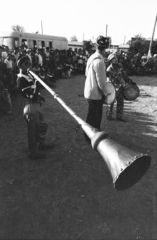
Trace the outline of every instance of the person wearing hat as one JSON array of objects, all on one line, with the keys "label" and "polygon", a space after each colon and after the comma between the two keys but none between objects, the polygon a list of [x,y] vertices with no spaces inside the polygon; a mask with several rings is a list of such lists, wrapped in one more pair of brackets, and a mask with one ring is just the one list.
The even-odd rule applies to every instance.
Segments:
[{"label": "person wearing hat", "polygon": [[[95,128],[100,129],[101,122],[102,118],[102,114],[104,99],[107,94],[106,89],[106,68],[104,60],[104,56],[105,50],[108,46],[109,44],[108,39],[102,36],[98,36],[96,40],[96,51],[89,58],[87,62],[85,73],[86,77],[84,89],[84,97],[86,98],[88,105],[88,111],[86,119],[86,122]],[[89,139],[87,135],[85,133],[85,138],[88,142]]]},{"label": "person wearing hat", "polygon": [[[123,67],[121,63],[118,62],[118,59],[116,53],[111,53],[108,57],[107,61],[109,62],[109,66],[107,68],[106,72],[107,76],[110,80],[114,86],[116,91],[116,96],[115,100],[117,101],[116,115],[116,119],[119,121],[125,122],[125,120],[123,118],[124,99],[122,94],[123,86],[126,84],[124,83],[129,83],[131,80],[127,75],[125,72]],[[112,120],[114,118],[112,118],[114,102],[113,103],[107,106],[107,108],[106,115],[108,120]]]},{"label": "person wearing hat", "polygon": [[32,66],[32,58],[31,53],[31,49],[28,49],[26,50],[26,54],[29,58]]},{"label": "person wearing hat", "polygon": [[2,54],[3,62],[6,60],[4,59],[7,59],[9,51],[9,48],[7,46],[3,45],[3,50],[1,56]]},{"label": "person wearing hat", "polygon": [[24,109],[24,116],[27,123],[28,137],[28,144],[30,153],[29,157],[32,159],[39,159],[44,157],[45,155],[37,151],[37,144],[38,146],[38,150],[42,150],[53,147],[53,145],[46,145],[45,143],[45,139],[47,131],[48,126],[44,119],[44,115],[43,115],[41,107],[43,103],[45,100],[41,95],[39,91],[39,89],[36,83],[36,81],[32,75],[28,73],[29,68],[31,67],[31,63],[29,57],[25,55],[19,57],[17,64],[19,71],[17,82],[17,86],[18,88],[21,92],[26,101],[26,103]]},{"label": "person wearing hat", "polygon": [[3,47],[1,45],[0,47],[0,62],[4,62],[4,59],[2,55],[3,51]]}]

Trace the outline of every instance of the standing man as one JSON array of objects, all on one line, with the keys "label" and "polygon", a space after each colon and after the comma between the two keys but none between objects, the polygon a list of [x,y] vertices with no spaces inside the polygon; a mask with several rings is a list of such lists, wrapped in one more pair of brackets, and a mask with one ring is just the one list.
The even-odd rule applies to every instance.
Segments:
[{"label": "standing man", "polygon": [[33,61],[32,63],[32,58],[31,49],[27,49],[26,52],[26,56],[28,56],[30,60],[32,66]]},{"label": "standing man", "polygon": [[39,89],[36,83],[36,81],[32,75],[28,74],[28,70],[31,66],[31,63],[29,57],[24,55],[24,56],[20,57],[17,63],[18,67],[20,71],[18,75],[17,84],[22,94],[26,101],[26,103],[24,109],[24,116],[27,123],[28,137],[28,144],[30,153],[29,157],[32,159],[39,159],[44,157],[44,154],[37,152],[37,149],[40,150],[48,149],[53,147],[53,145],[46,145],[45,143],[45,139],[47,131],[48,126],[44,119],[44,116],[42,112],[42,107],[41,109],[42,104],[45,100],[44,99],[41,95],[39,91]]},{"label": "standing man", "polygon": [[4,61],[4,62],[6,66],[7,70],[11,70],[13,67],[12,55],[10,54],[9,53],[7,57]]},{"label": "standing man", "polygon": [[38,53],[38,63],[40,67],[43,67],[43,59],[42,50],[43,49],[39,48]]},{"label": "standing man", "polygon": [[3,51],[3,49],[1,45],[0,47],[0,62],[4,62],[4,59],[2,55]]},{"label": "standing man", "polygon": [[7,46],[3,45],[3,52],[2,53],[3,63],[4,61],[7,57],[8,56],[9,48]]},{"label": "standing man", "polygon": [[[104,56],[105,50],[109,45],[109,39],[102,36],[98,36],[96,40],[96,52],[91,55],[87,62],[85,76],[86,74],[86,78],[84,90],[84,96],[87,100],[88,104],[88,111],[86,119],[86,122],[95,128],[100,129],[101,122],[102,118],[102,114],[104,99],[106,95],[106,68],[104,60]],[[86,140],[90,140],[89,139],[85,133],[85,136]]]}]

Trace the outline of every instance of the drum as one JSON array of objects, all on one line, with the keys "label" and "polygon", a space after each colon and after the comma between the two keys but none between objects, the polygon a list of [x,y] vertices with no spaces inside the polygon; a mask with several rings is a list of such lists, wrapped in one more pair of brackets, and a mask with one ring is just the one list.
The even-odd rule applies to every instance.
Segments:
[{"label": "drum", "polygon": [[113,103],[113,101],[114,101],[116,96],[116,92],[114,87],[112,83],[108,81],[107,83],[106,81],[107,87],[107,94],[108,94],[105,99],[104,103],[109,104]]},{"label": "drum", "polygon": [[129,83],[125,86],[123,88],[122,94],[125,100],[135,100],[139,95],[140,90],[139,89],[137,85],[135,85],[137,84],[131,81],[130,83]]}]

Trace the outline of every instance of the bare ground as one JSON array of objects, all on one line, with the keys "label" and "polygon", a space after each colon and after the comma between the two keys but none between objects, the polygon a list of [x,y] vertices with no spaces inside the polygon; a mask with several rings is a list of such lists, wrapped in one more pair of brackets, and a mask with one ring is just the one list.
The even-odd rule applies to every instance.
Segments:
[{"label": "bare ground", "polygon": [[[146,153],[151,156],[152,159],[150,168],[140,181],[126,191],[118,191],[113,187],[111,175],[103,159],[84,140],[83,133],[81,129],[76,133],[77,123],[69,114],[46,90],[41,90],[46,99],[46,103],[43,109],[45,113],[45,117],[49,125],[49,129],[46,141],[55,143],[55,148],[47,153],[46,160],[34,161],[29,159],[28,156],[26,124],[22,115],[24,100],[19,95],[13,102],[13,114],[5,116],[1,112],[0,119],[0,129],[1,129],[0,140],[1,144],[0,149],[0,239],[36,239],[71,240],[107,240],[116,239],[120,240],[137,239],[157,239],[157,137],[157,77],[131,77],[139,85],[140,91],[140,96],[134,101],[125,101],[125,118],[128,123],[123,123],[115,121],[107,121],[105,117],[105,105],[102,123],[102,129],[110,132],[110,138],[122,145],[139,152]],[[87,104],[85,100],[82,96],[84,84],[84,76],[76,76],[69,79],[62,79],[57,81],[57,87],[54,89],[66,103],[71,108],[84,120],[87,112]]]}]

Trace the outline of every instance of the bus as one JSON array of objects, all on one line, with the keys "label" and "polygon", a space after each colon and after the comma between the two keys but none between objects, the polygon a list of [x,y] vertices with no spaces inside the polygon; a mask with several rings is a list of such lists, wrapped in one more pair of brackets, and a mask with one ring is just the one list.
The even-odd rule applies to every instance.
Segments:
[{"label": "bus", "polygon": [[12,50],[16,47],[24,47],[32,49],[40,48],[44,48],[48,47],[51,49],[56,50],[54,49],[63,50],[68,50],[68,40],[64,37],[47,35],[39,34],[28,33],[24,32],[12,31],[10,32],[4,32],[0,33],[0,46],[4,45],[9,47],[10,50]]}]

